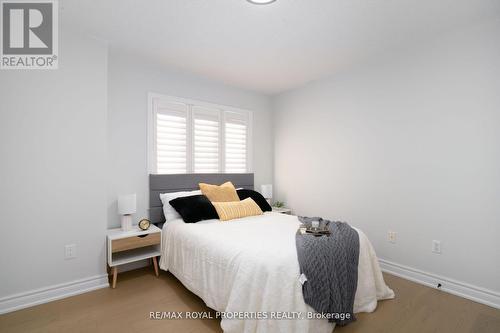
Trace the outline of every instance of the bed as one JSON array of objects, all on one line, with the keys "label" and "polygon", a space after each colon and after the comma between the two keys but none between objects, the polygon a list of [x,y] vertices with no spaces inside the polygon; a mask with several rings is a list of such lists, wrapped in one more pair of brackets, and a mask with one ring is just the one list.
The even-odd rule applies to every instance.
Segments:
[{"label": "bed", "polygon": [[[331,332],[335,326],[324,319],[308,319],[316,312],[304,302],[294,237],[300,222],[296,216],[267,212],[263,215],[248,217],[222,223],[218,220],[208,220],[192,224],[185,223],[180,219],[169,221],[162,226],[162,254],[159,268],[171,272],[184,286],[203,300],[208,307],[227,314],[227,318],[222,318],[221,327],[226,332]],[[358,272],[358,284],[354,305],[354,312],[371,312],[375,310],[378,300],[393,298],[395,294],[384,282],[375,252],[367,238],[361,230],[356,229],[359,235],[360,249]],[[162,191],[169,191],[195,189],[198,182],[220,183],[227,180],[233,181],[236,186],[249,188],[253,187],[253,174],[223,175],[198,175],[151,175],[150,179],[151,203],[156,204],[153,197]],[[241,316],[240,312],[252,318],[244,320],[229,318],[234,314]],[[161,221],[161,212],[157,211],[157,219]],[[277,316],[282,316],[288,319],[281,319]]]}]

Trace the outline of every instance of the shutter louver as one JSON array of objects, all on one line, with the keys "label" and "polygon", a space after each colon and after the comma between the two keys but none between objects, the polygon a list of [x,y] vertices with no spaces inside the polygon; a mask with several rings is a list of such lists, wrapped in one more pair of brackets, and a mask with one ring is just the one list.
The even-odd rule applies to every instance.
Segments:
[{"label": "shutter louver", "polygon": [[157,173],[164,174],[183,173],[187,173],[187,153],[188,149],[187,132],[187,119],[188,109],[187,105],[181,103],[161,102],[156,105],[156,151]]},{"label": "shutter louver", "polygon": [[241,114],[232,112],[225,112],[225,172],[230,173],[242,173],[247,172],[247,120],[245,116]]},{"label": "shutter louver", "polygon": [[219,111],[217,110],[193,106],[193,117],[194,123],[193,127],[194,133],[194,173],[216,173],[220,171],[219,168],[220,155],[219,150],[220,142],[219,138],[220,134],[220,130],[219,126],[220,122]]}]

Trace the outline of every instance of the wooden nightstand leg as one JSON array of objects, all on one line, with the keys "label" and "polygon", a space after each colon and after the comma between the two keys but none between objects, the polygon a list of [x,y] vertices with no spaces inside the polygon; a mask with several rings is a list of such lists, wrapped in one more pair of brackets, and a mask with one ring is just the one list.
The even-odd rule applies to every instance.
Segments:
[{"label": "wooden nightstand leg", "polygon": [[113,278],[112,283],[112,288],[114,289],[116,287],[117,275],[117,266],[113,266],[115,267],[112,267]]},{"label": "wooden nightstand leg", "polygon": [[159,275],[158,266],[157,259],[158,258],[154,257],[152,259],[154,267],[155,273],[158,278]]}]

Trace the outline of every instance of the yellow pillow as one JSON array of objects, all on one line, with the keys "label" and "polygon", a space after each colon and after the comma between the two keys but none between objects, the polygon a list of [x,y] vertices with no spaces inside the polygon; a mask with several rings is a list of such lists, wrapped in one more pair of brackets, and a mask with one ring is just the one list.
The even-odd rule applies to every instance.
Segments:
[{"label": "yellow pillow", "polygon": [[223,221],[250,216],[258,215],[262,215],[263,213],[259,206],[255,202],[252,198],[248,198],[241,201],[225,202],[212,202],[212,203],[216,210],[220,220]]},{"label": "yellow pillow", "polygon": [[212,202],[223,202],[240,201],[235,188],[231,182],[227,182],[219,186],[202,183],[199,183],[199,186],[202,193],[204,195]]}]

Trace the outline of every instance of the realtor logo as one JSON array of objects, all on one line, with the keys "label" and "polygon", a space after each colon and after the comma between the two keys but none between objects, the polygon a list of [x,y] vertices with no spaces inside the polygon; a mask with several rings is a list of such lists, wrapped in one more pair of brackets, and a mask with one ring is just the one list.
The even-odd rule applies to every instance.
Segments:
[{"label": "realtor logo", "polygon": [[0,0],[0,16],[2,20],[1,29],[1,36],[0,69],[58,69],[58,5],[57,0],[36,0],[32,1]]}]

